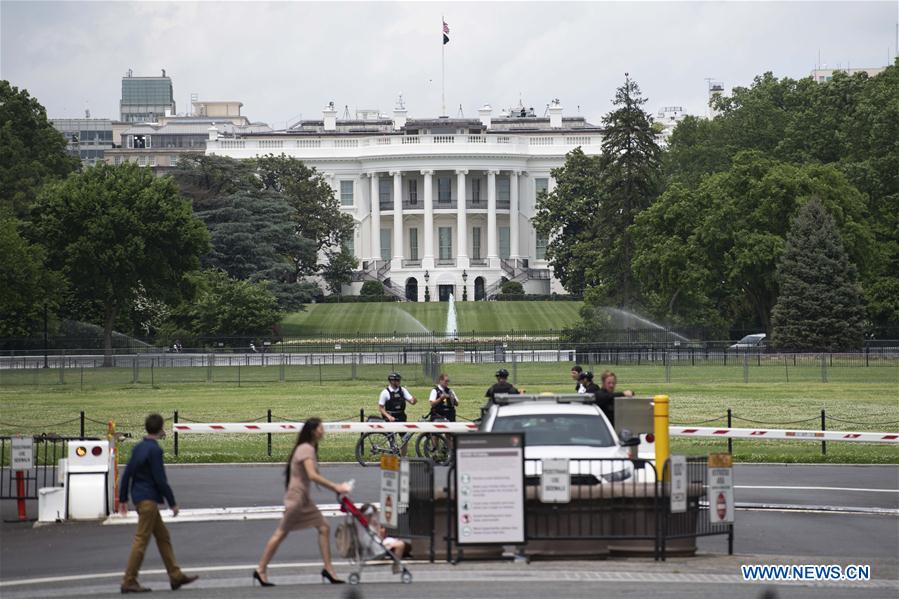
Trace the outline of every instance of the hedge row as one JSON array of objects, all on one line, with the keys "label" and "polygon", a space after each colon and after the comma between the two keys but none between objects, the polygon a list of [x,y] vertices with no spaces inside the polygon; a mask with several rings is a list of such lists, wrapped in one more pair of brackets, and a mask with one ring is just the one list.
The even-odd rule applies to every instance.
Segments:
[{"label": "hedge row", "polygon": [[495,296],[496,301],[583,301],[583,296],[564,294],[506,294],[500,293]]}]

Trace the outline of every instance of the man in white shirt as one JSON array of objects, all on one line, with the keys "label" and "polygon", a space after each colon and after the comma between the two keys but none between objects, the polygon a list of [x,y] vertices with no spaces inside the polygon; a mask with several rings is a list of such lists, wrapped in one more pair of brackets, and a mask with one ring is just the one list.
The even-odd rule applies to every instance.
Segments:
[{"label": "man in white shirt", "polygon": [[459,403],[458,399],[455,393],[449,386],[449,378],[447,374],[443,373],[439,375],[437,384],[431,391],[429,397],[430,409],[431,407],[430,416],[432,420],[441,419],[454,422],[456,418],[456,408]]},{"label": "man in white shirt", "polygon": [[405,411],[406,404],[407,402],[413,405],[417,403],[416,399],[406,388],[401,386],[401,377],[399,373],[393,372],[388,377],[388,385],[385,389],[381,391],[379,398],[379,413],[389,422],[406,422],[407,418]]}]

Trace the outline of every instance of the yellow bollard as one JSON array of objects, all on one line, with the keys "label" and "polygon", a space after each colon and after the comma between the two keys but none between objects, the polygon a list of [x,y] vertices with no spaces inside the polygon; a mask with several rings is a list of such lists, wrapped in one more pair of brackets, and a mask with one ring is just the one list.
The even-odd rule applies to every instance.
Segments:
[{"label": "yellow bollard", "polygon": [[669,457],[669,397],[666,395],[657,395],[653,397],[654,415],[655,459],[657,474],[660,480],[669,480],[671,473],[665,470],[666,463]]}]

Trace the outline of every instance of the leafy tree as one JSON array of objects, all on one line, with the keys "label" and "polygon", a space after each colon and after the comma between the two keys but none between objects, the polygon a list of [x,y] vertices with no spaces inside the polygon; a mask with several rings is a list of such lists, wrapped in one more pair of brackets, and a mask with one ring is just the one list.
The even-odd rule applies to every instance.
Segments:
[{"label": "leafy tree", "polygon": [[842,244],[835,220],[818,200],[814,199],[804,205],[793,220],[787,237],[785,250],[777,265],[777,276],[781,290],[772,314],[772,344],[779,349],[795,351],[841,351],[857,349],[862,345],[864,309],[855,268]]},{"label": "leafy tree", "polygon": [[193,216],[189,203],[183,199],[171,178],[156,178],[149,170],[127,163],[116,166],[101,164],[44,187],[32,212],[31,238],[42,242],[47,247],[49,267],[62,272],[68,280],[72,302],[94,303],[101,308],[105,354],[104,365],[111,365],[111,337],[116,319],[132,305],[138,296],[173,304],[191,291],[183,276],[199,266],[199,256],[207,250],[209,236],[202,222]]},{"label": "leafy tree", "polygon": [[358,267],[358,261],[346,245],[342,245],[339,252],[329,251],[326,252],[327,260],[322,272],[322,276],[332,293],[339,295],[343,285],[348,284],[352,281],[352,272]]},{"label": "leafy tree", "polygon": [[214,270],[206,270],[188,275],[197,291],[195,299],[183,302],[172,310],[169,321],[165,327],[165,335],[171,339],[182,339],[195,342],[203,337],[252,337],[269,335],[280,320],[281,315],[276,297],[268,290],[266,282],[255,283],[232,278],[222,271]]},{"label": "leafy tree", "polygon": [[292,220],[297,235],[311,244],[314,250],[292,256],[298,277],[319,273],[318,255],[326,249],[338,247],[348,239],[353,230],[353,221],[351,216],[340,211],[340,206],[332,188],[314,168],[309,168],[300,161],[283,155],[278,156],[270,155],[255,160],[255,167],[263,189],[280,193],[294,211]]},{"label": "leafy tree", "polygon": [[385,296],[384,284],[379,281],[373,281],[369,280],[364,282],[360,291],[360,296],[373,298]]},{"label": "leafy tree", "polygon": [[44,107],[25,90],[13,86],[4,79],[0,83],[0,214],[25,216],[39,189],[47,181],[63,178],[80,167],[80,160],[66,153],[66,138],[48,122]]},{"label": "leafy tree", "polygon": [[12,217],[0,218],[0,337],[13,336],[27,336],[33,333],[43,316],[44,306],[56,307],[63,282],[58,273],[47,270],[45,266],[46,252],[40,245],[29,243],[19,232],[19,221]]},{"label": "leafy tree", "polygon": [[588,156],[579,147],[567,154],[564,166],[552,170],[552,176],[556,183],[554,191],[538,196],[535,216],[532,220],[536,230],[542,235],[549,239],[545,256],[553,269],[554,275],[571,294],[582,294],[586,287],[597,282],[587,279],[586,275],[595,258],[595,241],[593,233],[593,217],[599,210],[601,190],[600,176],[602,167],[600,157]]}]

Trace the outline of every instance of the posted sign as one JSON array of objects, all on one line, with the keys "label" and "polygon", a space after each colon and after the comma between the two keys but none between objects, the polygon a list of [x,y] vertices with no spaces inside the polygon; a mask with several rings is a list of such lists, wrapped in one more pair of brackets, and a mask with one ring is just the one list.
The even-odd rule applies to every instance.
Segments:
[{"label": "posted sign", "polygon": [[708,499],[710,519],[711,524],[724,523],[734,523],[734,503],[733,482],[732,455],[725,453],[711,453],[708,458]]},{"label": "posted sign", "polygon": [[10,465],[12,471],[26,471],[33,469],[33,441],[32,437],[25,437],[17,436],[11,438],[11,461]]},{"label": "posted sign", "polygon": [[670,455],[670,513],[682,513],[686,512],[687,502],[687,469],[686,456],[680,455]]},{"label": "posted sign", "polygon": [[542,472],[540,482],[540,501],[544,503],[569,503],[571,498],[569,460],[567,459],[544,459],[542,462]]},{"label": "posted sign", "polygon": [[459,544],[520,544],[525,542],[524,493],[524,436],[519,433],[469,433],[455,438],[456,478],[456,513]]},{"label": "posted sign", "polygon": [[400,461],[398,457],[393,455],[389,456],[381,456],[381,487],[380,492],[381,514],[382,514],[381,523],[387,528],[395,528],[398,524],[398,519],[400,471]]}]

